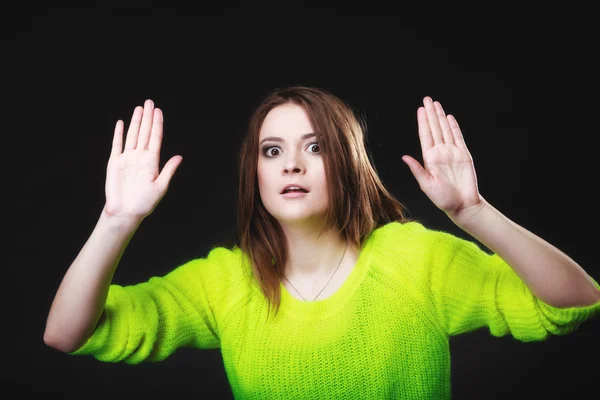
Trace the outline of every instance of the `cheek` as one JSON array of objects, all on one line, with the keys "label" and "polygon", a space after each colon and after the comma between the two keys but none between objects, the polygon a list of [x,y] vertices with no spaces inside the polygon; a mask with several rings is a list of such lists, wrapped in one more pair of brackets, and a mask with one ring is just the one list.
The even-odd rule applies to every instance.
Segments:
[{"label": "cheek", "polygon": [[257,165],[256,172],[258,182],[261,184],[265,181],[264,176],[264,167],[260,161],[259,161]]},{"label": "cheek", "polygon": [[327,181],[325,171],[323,166],[321,163],[318,178],[319,185],[322,191],[326,192],[327,190]]},{"label": "cheek", "polygon": [[269,182],[272,182],[272,179],[269,179],[267,172],[264,167],[259,164],[257,168],[257,180],[259,188],[259,191],[269,190]]}]

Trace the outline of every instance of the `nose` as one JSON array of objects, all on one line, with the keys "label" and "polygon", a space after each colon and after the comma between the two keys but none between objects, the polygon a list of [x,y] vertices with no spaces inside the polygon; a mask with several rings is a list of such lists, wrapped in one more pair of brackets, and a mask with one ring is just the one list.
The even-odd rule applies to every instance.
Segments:
[{"label": "nose", "polygon": [[288,157],[285,159],[283,172],[285,173],[289,173],[290,171],[298,173],[303,172],[304,168],[299,156],[298,157],[297,152],[290,152]]}]

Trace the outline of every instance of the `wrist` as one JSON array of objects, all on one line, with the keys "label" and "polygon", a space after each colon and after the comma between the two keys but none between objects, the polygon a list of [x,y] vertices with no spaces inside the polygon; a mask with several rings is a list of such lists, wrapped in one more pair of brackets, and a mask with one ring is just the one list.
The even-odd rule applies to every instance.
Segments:
[{"label": "wrist", "polygon": [[133,232],[137,229],[143,220],[143,217],[137,217],[117,215],[112,214],[107,211],[106,206],[102,209],[101,214],[98,222],[107,226],[112,230],[125,231],[129,231]]},{"label": "wrist", "polygon": [[480,198],[480,202],[477,204],[464,209],[457,213],[452,214],[448,214],[448,216],[457,226],[461,227],[466,227],[470,224],[476,223],[479,217],[480,219],[482,215],[484,215],[486,210],[489,209],[490,205],[481,195]]}]

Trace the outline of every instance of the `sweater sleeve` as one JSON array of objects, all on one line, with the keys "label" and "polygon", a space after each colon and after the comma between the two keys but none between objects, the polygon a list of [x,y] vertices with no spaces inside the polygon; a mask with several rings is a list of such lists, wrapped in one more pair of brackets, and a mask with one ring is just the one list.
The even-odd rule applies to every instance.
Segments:
[{"label": "sweater sleeve", "polygon": [[[508,264],[496,254],[486,252],[477,243],[463,239],[443,231],[425,230],[419,235],[426,247],[424,264],[427,268],[428,282],[438,319],[449,336],[471,331],[483,327],[488,327],[492,335],[497,337],[510,335],[523,342],[542,341],[553,335],[565,335],[577,329],[581,323],[600,313],[600,303],[587,306],[563,308],[554,307],[535,297],[524,282]],[[596,287],[600,288],[599,283],[594,280]]]},{"label": "sweater sleeve", "polygon": [[216,348],[220,347],[219,335],[215,312],[217,300],[222,298],[219,274],[224,262],[231,262],[229,250],[218,247],[210,251],[206,258],[194,259],[179,266],[164,276],[151,278],[146,282],[128,286],[111,285],[102,315],[91,337],[79,349],[69,354],[76,355],[91,355],[101,361],[135,364],[145,361],[161,361],[181,347],[193,347],[203,349]]}]

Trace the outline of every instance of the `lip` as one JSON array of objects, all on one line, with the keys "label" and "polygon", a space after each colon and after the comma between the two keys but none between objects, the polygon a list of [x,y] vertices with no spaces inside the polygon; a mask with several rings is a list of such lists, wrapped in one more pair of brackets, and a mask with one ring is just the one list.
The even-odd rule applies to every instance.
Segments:
[{"label": "lip", "polygon": [[309,193],[301,192],[290,192],[282,194],[283,197],[288,198],[298,198],[306,196]]},{"label": "lip", "polygon": [[296,183],[291,183],[286,185],[281,189],[280,194],[285,194],[283,193],[287,188],[292,187],[298,187],[308,192],[308,190],[301,185],[300,185]]}]

